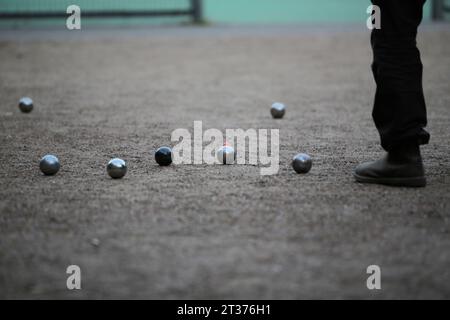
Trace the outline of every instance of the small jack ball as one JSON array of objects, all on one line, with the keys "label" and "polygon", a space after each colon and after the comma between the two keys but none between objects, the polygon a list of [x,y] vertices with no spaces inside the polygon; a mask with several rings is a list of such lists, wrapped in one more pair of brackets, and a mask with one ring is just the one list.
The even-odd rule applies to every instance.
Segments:
[{"label": "small jack ball", "polygon": [[276,102],[278,103],[274,103],[271,108],[271,113],[272,117],[276,119],[280,119],[284,117],[286,111],[286,107],[284,104],[280,103]]},{"label": "small jack ball", "polygon": [[167,147],[162,147],[158,149],[155,154],[155,159],[157,163],[161,166],[168,166],[172,164],[172,152],[171,148]]},{"label": "small jack ball", "polygon": [[41,159],[40,164],[40,170],[46,175],[54,175],[59,171],[60,167],[60,163],[57,157],[53,155],[46,155]]},{"label": "small jack ball", "polygon": [[293,159],[292,165],[294,170],[298,173],[301,174],[305,174],[309,172],[311,170],[312,166],[312,160],[310,156],[306,154],[297,154]]},{"label": "small jack ball", "polygon": [[121,159],[117,158],[110,160],[107,166],[107,172],[110,177],[114,179],[120,179],[124,177],[127,171],[127,167],[125,161]]},{"label": "small jack ball", "polygon": [[33,103],[32,99],[27,97],[24,97],[19,100],[19,109],[24,113],[30,113],[33,109]]}]

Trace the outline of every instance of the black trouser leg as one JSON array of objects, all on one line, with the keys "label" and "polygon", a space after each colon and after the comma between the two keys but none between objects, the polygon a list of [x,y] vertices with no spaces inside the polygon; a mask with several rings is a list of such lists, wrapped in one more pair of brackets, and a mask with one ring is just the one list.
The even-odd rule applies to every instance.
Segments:
[{"label": "black trouser leg", "polygon": [[373,4],[379,6],[381,10],[381,30],[373,30],[371,40],[374,57],[372,68],[377,87],[373,111],[373,118],[380,135],[382,147],[388,151],[406,143],[427,144],[430,138],[429,134],[424,129],[427,124],[426,108],[422,85],[422,64],[419,51],[416,44],[417,29],[422,20],[423,6],[426,0],[372,0]]}]

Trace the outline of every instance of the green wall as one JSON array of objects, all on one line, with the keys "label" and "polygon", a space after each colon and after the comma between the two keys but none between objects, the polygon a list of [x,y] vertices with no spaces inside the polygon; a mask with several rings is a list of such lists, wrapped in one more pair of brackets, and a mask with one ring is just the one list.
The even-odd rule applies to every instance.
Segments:
[{"label": "green wall", "polygon": [[[213,22],[234,23],[271,23],[282,24],[305,23],[340,22],[364,22],[367,18],[366,9],[372,3],[368,0],[204,0],[205,11],[205,15],[207,19]],[[425,19],[429,19],[430,15],[430,7],[427,3],[425,10]]]},{"label": "green wall", "polygon": [[[204,0],[204,18],[211,23],[247,24],[287,24],[310,23],[364,23],[367,18],[366,9],[370,4],[370,0]],[[0,0],[0,10],[13,11],[31,9],[43,9],[64,10],[70,4],[78,4],[82,8],[100,9],[106,2],[112,8],[171,8],[178,7],[185,8],[189,0]],[[113,25],[155,24],[185,22],[189,19],[181,18],[124,19],[104,19],[86,20],[82,22],[84,26],[104,24]],[[41,21],[0,21],[0,26],[43,25],[58,25],[62,22],[54,19]],[[429,20],[430,12],[429,0],[425,10],[425,20]]]}]

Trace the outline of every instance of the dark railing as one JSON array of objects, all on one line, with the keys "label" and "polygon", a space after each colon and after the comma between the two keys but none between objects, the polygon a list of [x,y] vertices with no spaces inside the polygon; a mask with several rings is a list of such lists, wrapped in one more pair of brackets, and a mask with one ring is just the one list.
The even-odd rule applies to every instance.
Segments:
[{"label": "dark railing", "polygon": [[[193,21],[196,23],[200,23],[203,19],[202,4],[202,0],[190,0],[190,7],[186,9],[154,10],[92,10],[82,11],[82,17],[99,18],[130,17],[162,17],[185,16],[191,16]],[[0,10],[0,19],[28,19],[51,18],[62,18],[67,17],[67,12],[47,11],[35,11],[37,12],[29,11],[3,12]]]}]

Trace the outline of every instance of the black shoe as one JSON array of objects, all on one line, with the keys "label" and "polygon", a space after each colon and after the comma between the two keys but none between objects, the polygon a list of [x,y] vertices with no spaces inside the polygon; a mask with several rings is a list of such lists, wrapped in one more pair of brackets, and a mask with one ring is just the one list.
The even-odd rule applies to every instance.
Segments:
[{"label": "black shoe", "polygon": [[364,183],[382,184],[386,185],[406,187],[426,187],[426,179],[422,159],[420,153],[420,149],[418,145],[405,145],[387,153],[386,157],[374,162],[364,163],[358,166],[354,172],[354,176],[357,182]]}]

